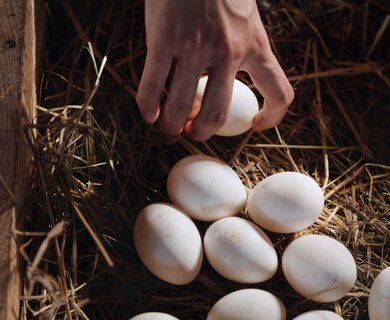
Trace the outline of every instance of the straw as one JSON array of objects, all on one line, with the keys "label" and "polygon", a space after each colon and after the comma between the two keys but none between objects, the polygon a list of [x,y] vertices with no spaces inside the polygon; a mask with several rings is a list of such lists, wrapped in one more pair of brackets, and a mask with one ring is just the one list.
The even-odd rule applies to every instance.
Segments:
[{"label": "straw", "polygon": [[[290,319],[308,310],[319,309],[333,310],[346,319],[368,319],[367,300],[372,282],[379,272],[389,265],[390,177],[388,142],[388,118],[389,66],[385,40],[390,14],[386,0],[365,1],[364,5],[336,0],[257,2],[274,50],[296,92],[295,101],[278,128],[258,133],[250,131],[238,137],[215,137],[204,143],[193,142],[183,137],[173,146],[164,145],[158,134],[158,127],[144,124],[134,100],[145,60],[146,48],[143,15],[143,3],[139,1],[63,1],[46,3],[50,13],[49,32],[36,119],[28,119],[24,129],[33,160],[29,187],[33,190],[31,211],[26,217],[26,224],[14,232],[20,243],[19,251],[25,262],[23,278],[22,319],[128,319],[139,313],[149,311],[167,312],[181,319],[206,319],[208,310],[222,296],[238,289],[253,287],[271,291],[285,303]],[[298,171],[313,177],[323,189],[326,201],[321,217],[310,228],[295,234],[268,234],[275,245],[279,258],[292,239],[304,234],[313,233],[327,235],[345,244],[354,256],[358,271],[356,284],[347,296],[334,303],[322,304],[306,300],[295,292],[287,283],[280,268],[271,280],[250,286],[234,283],[218,275],[206,261],[195,282],[185,286],[174,286],[157,279],[144,267],[135,250],[132,238],[134,220],[141,209],[150,203],[167,201],[166,180],[170,169],[179,159],[192,154],[206,154],[223,160],[236,171],[248,191],[267,176],[281,171]],[[262,105],[262,99],[245,73],[240,72],[236,77],[253,89]],[[196,222],[201,234],[207,230],[208,223]]]}]

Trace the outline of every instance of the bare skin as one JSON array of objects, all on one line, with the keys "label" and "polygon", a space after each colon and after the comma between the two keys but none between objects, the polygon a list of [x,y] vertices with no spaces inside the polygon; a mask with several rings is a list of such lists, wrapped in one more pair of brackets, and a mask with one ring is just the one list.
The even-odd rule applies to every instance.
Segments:
[{"label": "bare skin", "polygon": [[[160,95],[163,90],[173,60],[176,60],[176,67],[159,129],[162,134],[174,140],[184,131],[187,136],[194,140],[203,141],[211,137],[225,122],[230,104],[233,82],[237,71],[244,70],[249,74],[256,87],[265,99],[263,107],[253,119],[253,130],[259,131],[274,127],[281,121],[293,99],[295,93],[273,53],[254,0],[145,0],[145,21],[148,50],[143,74],[137,96],[137,103],[146,122],[154,123],[159,114]],[[200,111],[194,119],[189,122],[188,117],[191,111],[199,78],[204,71],[208,72],[209,78]]]}]

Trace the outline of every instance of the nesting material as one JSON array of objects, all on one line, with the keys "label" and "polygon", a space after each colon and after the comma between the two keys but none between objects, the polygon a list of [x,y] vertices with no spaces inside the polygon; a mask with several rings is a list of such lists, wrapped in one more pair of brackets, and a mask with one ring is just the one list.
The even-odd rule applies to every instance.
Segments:
[{"label": "nesting material", "polygon": [[[295,101],[278,128],[259,133],[249,132],[237,137],[215,137],[204,143],[195,143],[183,138],[174,146],[165,146],[158,134],[157,126],[146,125],[141,118],[134,99],[144,64],[146,50],[142,1],[67,1],[47,2],[49,35],[40,85],[36,119],[29,119],[24,129],[33,160],[29,188],[32,192],[31,213],[25,215],[25,224],[15,232],[26,269],[23,276],[22,318],[113,319],[126,320],[140,313],[156,311],[171,314],[179,319],[205,319],[212,306],[222,297],[232,292],[243,289],[243,285],[223,278],[209,265],[204,264],[195,282],[185,286],[176,286],[159,280],[144,267],[133,245],[134,222],[139,212],[150,203],[169,201],[165,184],[169,171],[178,160],[190,155],[206,155],[219,158],[233,167],[243,184],[250,190],[271,174],[288,171],[300,172],[313,178],[323,191],[325,204],[322,214],[313,225],[297,234],[270,234],[280,259],[284,250],[296,237],[306,234],[322,234],[338,240],[352,253],[357,266],[357,282],[346,296],[334,303],[317,303],[303,298],[289,287],[280,268],[272,279],[259,285],[282,300],[291,319],[310,310],[331,310],[346,320],[368,318],[368,294],[374,280],[381,271],[389,266],[389,200],[390,170],[385,163],[388,158],[387,115],[390,80],[387,75],[385,36],[388,29],[388,0],[375,0],[360,4],[333,0],[257,2],[274,52],[295,89]],[[236,78],[254,90],[261,108],[262,99],[245,73],[239,73]],[[201,234],[206,232],[208,223],[196,222]],[[162,98],[162,108],[168,87]]]}]

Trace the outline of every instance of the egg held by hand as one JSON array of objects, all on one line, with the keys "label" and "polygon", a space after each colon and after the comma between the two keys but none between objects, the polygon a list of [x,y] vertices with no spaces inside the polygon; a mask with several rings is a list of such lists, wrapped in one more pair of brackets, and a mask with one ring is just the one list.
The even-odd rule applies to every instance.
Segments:
[{"label": "egg held by hand", "polygon": [[156,203],[148,206],[143,209],[138,216],[135,222],[134,229],[134,241],[136,250],[140,258],[146,267],[155,275],[159,278],[167,282],[178,285],[184,285],[194,280],[198,274],[200,270],[203,258],[203,249],[200,234],[192,220],[183,212],[172,205],[165,203]]},{"label": "egg held by hand", "polygon": [[[256,96],[244,83],[236,79],[234,79],[231,101],[230,106],[225,124],[215,133],[215,135],[224,136],[234,136],[239,135],[249,130],[252,126],[253,119],[259,110],[259,105]],[[191,119],[195,118],[200,110],[202,101],[206,88],[208,77],[205,76],[200,78],[192,111],[188,118]]]}]

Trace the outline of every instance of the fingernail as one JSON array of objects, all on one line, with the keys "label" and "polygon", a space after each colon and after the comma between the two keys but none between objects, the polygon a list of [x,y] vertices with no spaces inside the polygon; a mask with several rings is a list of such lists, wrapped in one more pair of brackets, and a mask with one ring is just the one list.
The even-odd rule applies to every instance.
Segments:
[{"label": "fingernail", "polygon": [[146,123],[151,124],[153,124],[156,120],[158,116],[158,113],[148,112],[147,112],[143,114],[143,117]]}]

